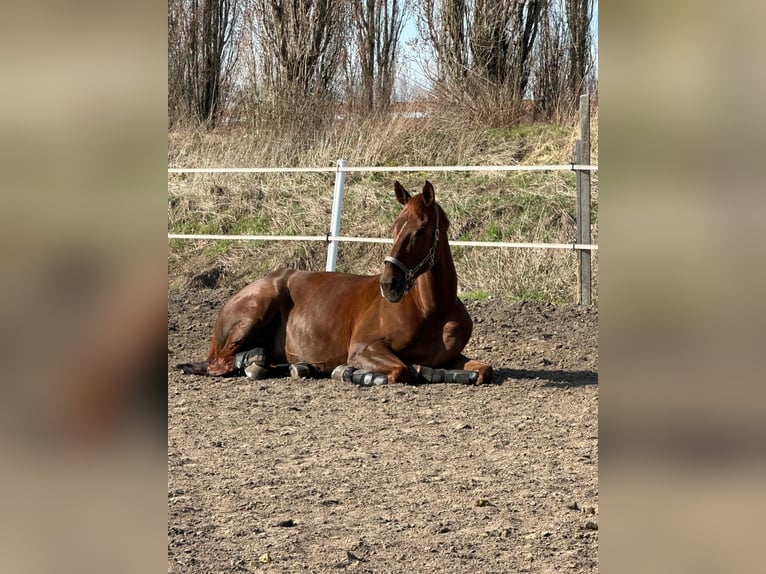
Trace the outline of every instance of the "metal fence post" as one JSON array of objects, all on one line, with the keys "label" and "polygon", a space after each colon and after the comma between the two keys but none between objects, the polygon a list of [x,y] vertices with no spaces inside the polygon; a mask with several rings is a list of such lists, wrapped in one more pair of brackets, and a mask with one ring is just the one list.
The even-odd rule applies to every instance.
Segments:
[{"label": "metal fence post", "polygon": [[[589,170],[578,170],[576,178],[577,194],[577,242],[583,244],[591,244],[590,214],[591,188],[591,175]],[[580,95],[579,107],[580,129],[580,139],[576,142],[575,161],[582,165],[590,165],[590,103],[588,94]],[[593,302],[591,296],[592,282],[591,253],[590,249],[578,250],[579,286],[579,304],[584,305],[589,305]]]},{"label": "metal fence post", "polygon": [[[329,236],[338,236],[340,232],[345,180],[345,171],[342,169],[346,167],[346,160],[341,159],[336,161],[336,167],[332,211]],[[338,244],[338,240],[330,240],[328,244],[328,249],[326,267],[326,271],[335,271],[337,258]]]}]

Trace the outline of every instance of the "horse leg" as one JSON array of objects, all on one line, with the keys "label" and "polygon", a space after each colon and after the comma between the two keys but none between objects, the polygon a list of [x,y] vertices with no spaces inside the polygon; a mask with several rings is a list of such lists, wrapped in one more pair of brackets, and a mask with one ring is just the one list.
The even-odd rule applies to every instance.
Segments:
[{"label": "horse leg", "polygon": [[[455,351],[464,349],[470,338],[473,328],[473,322],[465,306],[459,302],[452,310],[449,317],[442,328],[442,340],[446,346]],[[477,373],[475,377],[471,376],[468,382],[479,385],[485,383],[491,383],[493,379],[493,371],[492,367],[482,362],[470,359],[461,353],[453,359],[448,361],[440,366],[444,369],[455,371],[467,371]],[[465,382],[465,376],[456,374],[442,375],[443,379],[451,377],[456,382]]]},{"label": "horse leg", "polygon": [[[412,375],[409,368],[382,342],[370,344],[359,344],[353,347],[349,354],[347,366],[363,372],[357,375],[358,381],[353,379],[353,373],[350,380],[365,385],[386,383],[390,384],[399,383],[408,383]],[[336,378],[342,378],[342,365],[334,371]]]},{"label": "horse leg", "polygon": [[[242,341],[246,338],[253,328],[253,322],[249,320],[243,320],[236,323],[233,328],[228,330],[221,341],[219,325],[223,309],[216,321],[216,326],[211,340],[209,353],[206,361],[179,364],[175,366],[186,374],[190,374],[214,376],[221,376],[241,372],[252,364],[261,363],[257,358],[263,359],[264,350],[260,348],[249,349],[245,351],[239,351]],[[249,378],[264,378],[261,376]]]},{"label": "horse leg", "polygon": [[330,378],[346,382],[350,382],[362,386],[374,386],[388,383],[388,376],[385,374],[372,372],[362,369],[357,369],[346,364],[337,366],[332,372]]},{"label": "horse leg", "polygon": [[249,318],[244,318],[236,323],[226,334],[221,344],[217,335],[219,331],[218,326],[218,319],[208,358],[208,374],[212,376],[222,376],[243,371],[252,364],[265,365],[263,348],[242,349],[243,343],[248,337],[258,322]]},{"label": "horse leg", "polygon": [[199,364],[206,366],[205,372],[196,374],[206,374],[212,376],[223,376],[244,370],[248,378],[263,378],[268,375],[266,349],[273,349],[276,332],[275,324],[279,309],[279,289],[275,282],[263,280],[252,284],[230,298],[224,305],[216,318],[214,329],[207,361]]},{"label": "horse leg", "polygon": [[453,370],[471,371],[479,373],[474,384],[480,385],[493,382],[493,370],[491,366],[477,360],[470,359],[461,354],[457,358],[445,366],[445,368]]},{"label": "horse leg", "polygon": [[457,369],[434,368],[423,365],[413,365],[413,369],[419,378],[423,379],[428,383],[446,383],[469,384],[478,384],[478,371]]},{"label": "horse leg", "polygon": [[233,371],[238,372],[243,372],[248,378],[257,380],[267,378],[269,374],[269,370],[266,361],[266,356],[265,349],[261,347],[255,347],[248,350],[239,352],[234,355],[234,360]]}]

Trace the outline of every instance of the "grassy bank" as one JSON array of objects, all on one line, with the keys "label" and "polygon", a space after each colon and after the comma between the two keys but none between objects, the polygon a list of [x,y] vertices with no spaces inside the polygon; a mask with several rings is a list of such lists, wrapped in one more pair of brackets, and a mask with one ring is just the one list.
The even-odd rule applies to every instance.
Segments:
[{"label": "grassy bank", "polygon": [[[485,165],[571,163],[577,128],[537,125],[505,129],[472,129],[446,122],[400,119],[382,121],[370,120],[339,122],[321,133],[250,131],[230,131],[223,133],[175,132],[168,135],[168,163],[172,167],[328,166],[341,157],[351,165]],[[393,195],[393,182],[397,179],[412,191],[419,191],[426,177],[435,185],[437,198],[451,219],[450,239],[490,241],[572,242],[575,231],[575,181],[573,172],[525,173],[422,173],[348,173],[341,234],[352,236],[389,237],[391,222],[400,208]],[[182,175],[168,176],[168,230],[175,233],[272,234],[325,235],[329,226],[334,174]],[[577,301],[576,256],[570,251],[452,247],[462,296],[544,300],[554,302]],[[181,288],[191,281],[244,283],[279,265],[323,270],[327,247],[321,242],[169,241],[169,273],[171,285]],[[339,248],[338,271],[377,273],[389,246],[342,243]],[[593,238],[598,241],[598,175],[593,180]],[[593,163],[597,163],[598,131],[594,125]],[[597,254],[594,258],[594,272],[597,278]],[[594,296],[597,301],[598,285],[595,281]]]}]

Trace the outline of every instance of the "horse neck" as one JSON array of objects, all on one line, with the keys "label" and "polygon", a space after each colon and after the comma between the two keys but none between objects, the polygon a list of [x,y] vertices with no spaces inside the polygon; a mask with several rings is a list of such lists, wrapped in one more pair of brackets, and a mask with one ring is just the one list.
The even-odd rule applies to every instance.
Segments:
[{"label": "horse neck", "polygon": [[457,298],[457,278],[453,259],[446,235],[446,229],[442,229],[434,265],[431,269],[424,273],[417,279],[413,290],[423,314],[427,315],[452,306]]}]

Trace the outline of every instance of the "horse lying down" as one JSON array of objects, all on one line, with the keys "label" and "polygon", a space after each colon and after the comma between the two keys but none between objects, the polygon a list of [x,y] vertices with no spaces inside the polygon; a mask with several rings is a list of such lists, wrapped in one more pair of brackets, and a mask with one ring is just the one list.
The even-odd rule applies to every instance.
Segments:
[{"label": "horse lying down", "polygon": [[226,301],[216,319],[207,361],[177,365],[184,373],[217,376],[244,374],[253,379],[277,376],[288,368],[291,376],[326,376],[363,385],[391,383],[444,382],[479,384],[493,382],[493,367],[461,354],[472,333],[472,320],[457,294],[457,277],[447,237],[449,219],[436,201],[432,184],[426,181],[421,194],[412,195],[397,181],[395,185],[395,197],[403,207],[393,224],[393,247],[379,275],[363,276],[336,272],[313,272],[285,269],[273,272],[242,289]]}]

